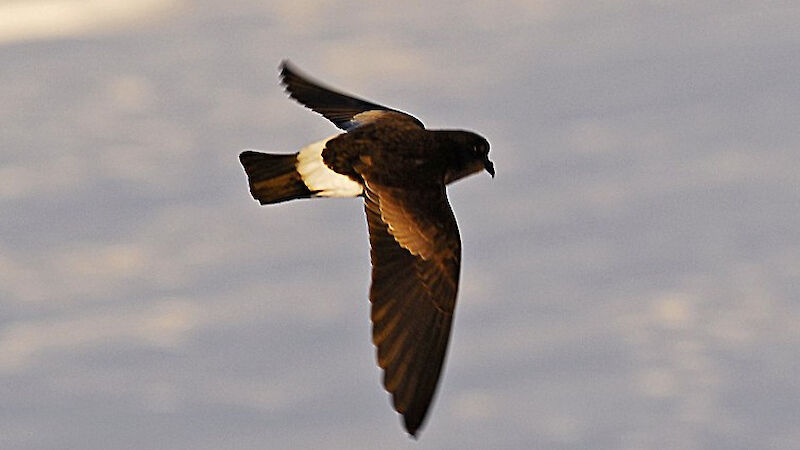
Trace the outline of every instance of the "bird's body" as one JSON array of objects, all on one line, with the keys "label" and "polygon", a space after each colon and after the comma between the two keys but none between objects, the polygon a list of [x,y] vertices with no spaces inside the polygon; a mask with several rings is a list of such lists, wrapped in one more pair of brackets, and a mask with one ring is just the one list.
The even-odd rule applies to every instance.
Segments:
[{"label": "bird's body", "polygon": [[379,366],[384,369],[384,385],[392,395],[395,409],[403,415],[406,429],[414,436],[425,417],[434,394],[445,356],[455,304],[460,268],[461,246],[457,225],[446,196],[446,184],[482,170],[495,174],[492,164],[488,159],[489,143],[473,132],[454,130],[426,130],[419,120],[405,113],[337,92],[312,81],[284,62],[282,66],[282,80],[291,96],[309,108],[318,112],[346,131],[305,147],[295,154],[277,155],[245,150],[239,157],[247,173],[252,195],[264,205],[293,199],[317,197],[364,197],[371,246],[372,280],[369,297],[372,304],[373,341],[377,348]]}]

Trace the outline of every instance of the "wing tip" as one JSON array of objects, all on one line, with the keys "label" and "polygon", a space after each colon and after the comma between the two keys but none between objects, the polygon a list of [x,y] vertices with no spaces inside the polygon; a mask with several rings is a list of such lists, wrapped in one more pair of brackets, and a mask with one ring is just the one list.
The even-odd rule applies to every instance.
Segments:
[{"label": "wing tip", "polygon": [[287,59],[283,59],[280,64],[279,82],[284,88],[289,97],[297,101],[306,107],[314,111],[319,112],[313,107],[308,105],[303,97],[307,97],[309,93],[303,94],[303,91],[307,91],[309,87],[336,92],[335,90],[314,79],[305,73]]},{"label": "wing tip", "polygon": [[287,59],[285,58],[280,61],[279,68],[279,80],[281,85],[288,88],[288,82],[287,78],[295,75],[296,71],[294,65]]},{"label": "wing tip", "polygon": [[412,439],[417,440],[418,438],[418,434],[421,425],[421,421],[416,420],[412,421],[407,415],[404,415],[403,418],[404,425],[407,432]]},{"label": "wing tip", "polygon": [[280,62],[278,67],[281,74],[283,74],[287,72],[295,72],[296,70],[296,66],[287,58],[283,58]]}]

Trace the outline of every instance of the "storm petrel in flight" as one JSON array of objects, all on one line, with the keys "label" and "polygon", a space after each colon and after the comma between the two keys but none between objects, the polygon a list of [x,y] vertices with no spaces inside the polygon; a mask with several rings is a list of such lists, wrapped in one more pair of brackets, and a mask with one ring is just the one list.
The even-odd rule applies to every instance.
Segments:
[{"label": "storm petrel in flight", "polygon": [[252,196],[262,204],[272,204],[294,199],[321,197],[363,197],[371,247],[372,279],[369,295],[371,304],[372,340],[377,349],[378,364],[384,371],[383,385],[392,396],[394,408],[403,416],[407,432],[415,436],[425,418],[438,383],[447,347],[456,299],[460,268],[461,246],[457,224],[446,195],[447,184],[483,170],[494,176],[494,166],[488,158],[489,142],[474,132],[458,130],[427,130],[420,120],[408,114],[328,88],[302,74],[285,60],[281,65],[281,81],[292,98],[328,119],[345,132],[309,145],[292,154],[268,154],[247,150],[239,155],[247,175]]}]

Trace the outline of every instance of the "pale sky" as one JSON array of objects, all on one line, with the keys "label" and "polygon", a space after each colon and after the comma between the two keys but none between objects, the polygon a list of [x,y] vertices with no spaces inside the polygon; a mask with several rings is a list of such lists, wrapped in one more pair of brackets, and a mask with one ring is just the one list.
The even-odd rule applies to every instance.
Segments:
[{"label": "pale sky", "polygon": [[[680,449],[794,448],[800,440],[800,121],[800,7],[794,2],[569,1],[431,2],[149,1],[0,1],[0,447],[20,449],[416,448]],[[382,387],[370,338],[368,241],[362,205],[357,199],[322,199],[262,207],[251,199],[237,155],[244,147],[287,153],[337,132],[331,123],[289,100],[277,84],[277,66],[284,57],[326,83],[413,114],[429,127],[477,130],[490,140],[498,177],[473,176],[448,189],[464,242],[461,287],[448,359],[437,398],[418,441],[409,440]]]}]

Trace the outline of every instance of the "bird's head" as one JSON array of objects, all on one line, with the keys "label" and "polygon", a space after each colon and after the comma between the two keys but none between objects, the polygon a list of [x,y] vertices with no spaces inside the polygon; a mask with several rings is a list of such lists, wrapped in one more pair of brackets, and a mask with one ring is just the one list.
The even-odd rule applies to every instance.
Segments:
[{"label": "bird's head", "polygon": [[445,183],[449,183],[478,172],[484,170],[494,177],[495,175],[494,165],[489,159],[488,155],[490,148],[489,142],[483,137],[475,133],[468,131],[448,131],[446,134],[446,140],[450,151],[449,154],[448,168],[445,175]]}]

